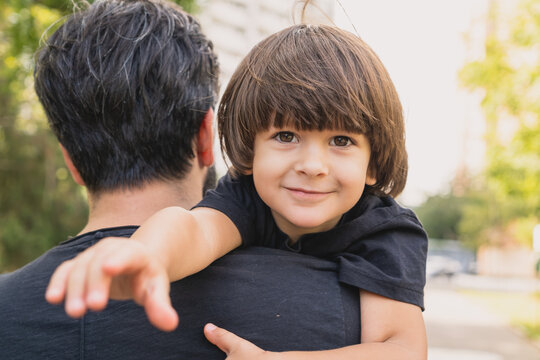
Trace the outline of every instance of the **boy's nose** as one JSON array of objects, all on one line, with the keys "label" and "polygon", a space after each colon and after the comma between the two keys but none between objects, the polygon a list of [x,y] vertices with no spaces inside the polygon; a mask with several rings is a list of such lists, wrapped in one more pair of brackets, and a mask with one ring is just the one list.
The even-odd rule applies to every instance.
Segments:
[{"label": "boy's nose", "polygon": [[322,150],[310,147],[302,151],[298,160],[295,165],[295,171],[305,174],[309,176],[322,176],[328,174],[328,169],[326,156]]}]

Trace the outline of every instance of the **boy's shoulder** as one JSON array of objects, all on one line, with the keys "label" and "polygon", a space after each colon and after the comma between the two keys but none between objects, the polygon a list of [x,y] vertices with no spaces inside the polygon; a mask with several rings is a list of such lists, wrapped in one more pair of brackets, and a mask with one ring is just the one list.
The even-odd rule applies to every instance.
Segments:
[{"label": "boy's shoulder", "polygon": [[296,245],[303,253],[321,257],[330,257],[345,253],[352,253],[362,256],[374,252],[392,252],[393,248],[405,245],[423,252],[427,245],[427,236],[420,222],[412,210],[401,206],[392,197],[380,197],[370,194],[364,194],[358,203],[350,210],[344,214],[339,224],[334,228],[324,232],[304,235]]},{"label": "boy's shoulder", "polygon": [[219,192],[238,192],[240,191],[245,192],[249,192],[256,191],[255,188],[252,175],[234,175],[229,171],[218,180],[217,186],[213,189],[210,190],[206,193]]},{"label": "boy's shoulder", "polygon": [[393,198],[389,196],[379,196],[369,193],[364,193],[356,205],[343,216],[342,223],[346,223],[362,217],[362,222],[372,227],[384,224],[390,222],[398,222],[403,221],[421,226],[419,221],[415,214],[412,210],[401,205]]},{"label": "boy's shoulder", "polygon": [[256,211],[262,211],[266,206],[260,198],[255,188],[252,175],[240,175],[234,176],[228,171],[224,176],[219,179],[216,187],[207,191],[202,200],[194,207],[207,207],[216,209],[226,214],[247,213],[252,213]]}]

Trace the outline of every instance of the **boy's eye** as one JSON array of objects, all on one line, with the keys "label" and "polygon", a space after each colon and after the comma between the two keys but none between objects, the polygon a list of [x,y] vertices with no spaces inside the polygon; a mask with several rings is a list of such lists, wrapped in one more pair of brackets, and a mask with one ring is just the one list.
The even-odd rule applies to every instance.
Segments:
[{"label": "boy's eye", "polygon": [[346,136],[336,136],[334,137],[333,137],[330,143],[330,145],[334,146],[343,147],[348,146],[352,144],[352,142],[350,138]]},{"label": "boy's eye", "polygon": [[296,136],[291,132],[280,132],[275,135],[275,139],[279,141],[279,142],[286,143],[296,142]]}]

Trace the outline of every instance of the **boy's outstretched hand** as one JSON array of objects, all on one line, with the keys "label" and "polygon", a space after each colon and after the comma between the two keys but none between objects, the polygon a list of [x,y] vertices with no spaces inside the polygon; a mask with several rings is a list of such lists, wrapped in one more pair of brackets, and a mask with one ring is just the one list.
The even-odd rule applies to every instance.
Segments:
[{"label": "boy's outstretched hand", "polygon": [[76,257],[61,264],[52,275],[45,296],[47,301],[52,304],[60,304],[64,299],[66,312],[70,317],[77,318],[83,317],[87,310],[99,311],[105,308],[109,298],[119,300],[132,299],[137,303],[144,307],[150,322],[156,327],[164,331],[172,331],[178,326],[178,315],[171,305],[169,294],[170,284],[166,270],[157,258],[140,242],[124,238],[105,238],[95,245],[87,249]]}]

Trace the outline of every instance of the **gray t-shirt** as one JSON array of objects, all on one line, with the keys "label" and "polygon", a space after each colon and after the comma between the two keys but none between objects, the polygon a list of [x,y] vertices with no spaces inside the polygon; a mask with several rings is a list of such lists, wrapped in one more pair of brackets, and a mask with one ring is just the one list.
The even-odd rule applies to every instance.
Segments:
[{"label": "gray t-shirt", "polygon": [[130,301],[111,301],[104,312],[87,314],[83,319],[75,320],[68,317],[61,306],[53,306],[45,302],[44,295],[51,274],[61,262],[71,258],[106,236],[130,236],[137,227],[122,227],[97,231],[73,238],[52,249],[31,263],[12,273],[0,276],[0,359],[225,359],[225,354],[205,340],[202,329],[205,323],[212,322],[236,333],[266,350],[280,351],[289,350],[318,350],[342,347],[360,342],[360,330],[358,289],[338,283],[337,266],[334,262],[280,250],[254,247],[237,250],[215,262],[203,271],[171,285],[172,302],[180,317],[180,325],[173,333],[160,332],[149,323],[142,308]]}]

